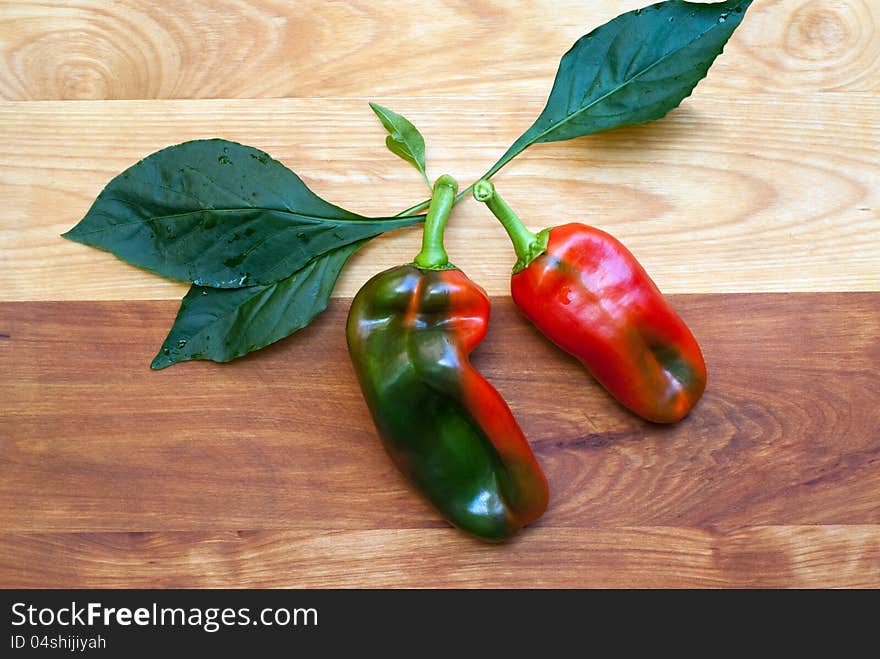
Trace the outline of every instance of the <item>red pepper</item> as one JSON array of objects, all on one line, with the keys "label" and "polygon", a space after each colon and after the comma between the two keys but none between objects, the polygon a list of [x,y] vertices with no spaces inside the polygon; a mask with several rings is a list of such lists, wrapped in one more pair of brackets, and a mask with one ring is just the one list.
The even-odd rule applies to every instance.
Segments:
[{"label": "red pepper", "polygon": [[511,237],[519,258],[511,280],[512,298],[525,316],[559,347],[578,358],[601,384],[624,406],[647,420],[660,423],[675,422],[686,416],[703,394],[706,384],[706,369],[700,348],[691,332],[632,254],[614,237],[593,227],[574,223],[547,229],[536,235],[529,232],[488,181],[481,181],[474,188],[474,197],[484,202],[502,222]]}]

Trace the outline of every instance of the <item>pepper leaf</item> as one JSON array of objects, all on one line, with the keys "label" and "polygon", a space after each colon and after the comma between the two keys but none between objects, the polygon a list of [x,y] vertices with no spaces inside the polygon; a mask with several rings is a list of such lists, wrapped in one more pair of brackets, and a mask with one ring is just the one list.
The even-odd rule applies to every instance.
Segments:
[{"label": "pepper leaf", "polygon": [[425,142],[423,137],[416,127],[403,116],[371,101],[370,106],[389,134],[386,138],[386,146],[393,153],[414,166],[419,170],[428,186],[432,187],[426,172],[425,153]]},{"label": "pepper leaf", "polygon": [[194,360],[208,360],[226,362],[271,344],[306,326],[325,309],[338,276],[349,257],[366,241],[337,248],[316,258],[288,277],[272,284],[230,289],[221,289],[193,285],[183,299],[174,324],[150,367],[159,370],[179,362]]},{"label": "pepper leaf", "polygon": [[124,171],[106,186],[83,219],[63,237],[109,251],[125,261],[173,279],[218,288],[271,284],[285,279],[306,266],[314,258],[394,229],[421,221],[423,217],[366,218],[326,202],[310,190],[296,174],[260,150],[225,140],[213,139],[187,142],[160,150]]},{"label": "pepper leaf", "polygon": [[645,8],[625,13],[580,38],[562,58],[545,108],[531,127],[514,143],[484,177],[489,177],[531,144],[571,139],[623,126],[648,122],[661,118],[681,103],[707,74],[709,68],[741,21],[752,0],[730,0],[709,4],[669,0]]}]

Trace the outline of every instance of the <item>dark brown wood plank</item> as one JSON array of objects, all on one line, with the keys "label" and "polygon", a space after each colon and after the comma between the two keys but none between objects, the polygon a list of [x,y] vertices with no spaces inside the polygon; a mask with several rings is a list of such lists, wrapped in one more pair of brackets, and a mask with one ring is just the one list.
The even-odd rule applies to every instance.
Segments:
[{"label": "dark brown wood plank", "polygon": [[[0,426],[0,528],[7,532],[206,531],[284,529],[325,531],[441,527],[445,526],[397,473],[381,449],[351,370],[342,330],[348,302],[337,299],[312,328],[233,364],[190,363],[153,373],[146,366],[175,314],[175,304],[166,302],[0,303],[0,369],[5,381]],[[729,530],[751,525],[880,524],[880,293],[858,294],[698,295],[672,298],[704,347],[711,378],[707,393],[691,417],[672,427],[654,426],[630,416],[595,385],[575,361],[548,344],[518,314],[508,298],[495,299],[490,335],[474,356],[475,363],[506,397],[546,470],[553,491],[550,508],[538,527],[688,526]]]},{"label": "dark brown wood plank", "polygon": [[531,587],[562,588],[587,587],[833,587],[880,588],[880,525],[863,526],[793,526],[751,527],[727,535],[703,529],[653,526],[600,529],[555,528],[532,531],[505,545],[489,546],[448,529],[388,529],[330,532],[305,531],[40,534],[0,534],[0,573],[4,587],[382,587]]},{"label": "dark brown wood plank", "polygon": [[545,342],[505,298],[495,299],[490,335],[473,360],[506,396],[547,471],[554,495],[544,519],[506,546],[488,547],[446,526],[397,474],[379,446],[348,362],[342,329],[349,301],[337,299],[315,324],[295,337],[230,365],[191,362],[155,374],[146,367],[176,310],[169,302],[13,302],[0,304],[0,368],[5,382],[0,424],[0,587],[298,586],[667,587],[880,587],[880,374],[880,293],[675,296],[674,303],[699,337],[711,372],[708,392],[691,417],[671,428],[634,420],[588,378],[577,363]]}]

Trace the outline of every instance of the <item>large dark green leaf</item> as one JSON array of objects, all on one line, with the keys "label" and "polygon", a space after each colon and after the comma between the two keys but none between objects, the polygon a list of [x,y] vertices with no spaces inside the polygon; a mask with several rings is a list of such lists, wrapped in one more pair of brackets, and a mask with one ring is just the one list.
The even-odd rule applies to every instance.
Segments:
[{"label": "large dark green leaf", "polygon": [[216,139],[187,142],[158,151],[126,170],[107,185],[83,219],[64,237],[107,250],[124,260],[170,278],[216,288],[230,288],[271,283],[285,279],[318,256],[402,226],[421,221],[422,217],[366,218],[330,204],[311,192],[298,176],[262,151],[232,142]]},{"label": "large dark green leaf", "polygon": [[371,101],[370,106],[378,117],[389,134],[386,138],[386,146],[393,153],[411,164],[419,170],[430,190],[432,186],[426,172],[425,153],[425,145],[424,138],[415,126],[407,118]]},{"label": "large dark green leaf", "polygon": [[707,73],[709,68],[743,18],[752,0],[731,0],[709,4],[700,4],[670,0],[621,15],[579,39],[562,58],[546,107],[531,127],[518,139],[485,176],[490,176],[531,144],[570,139],[622,126],[643,123],[661,118],[680,104]]},{"label": "large dark green leaf", "polygon": [[182,301],[176,320],[163,345],[151,364],[152,369],[161,369],[179,362],[191,360],[208,360],[226,362],[279,340],[308,325],[312,319],[326,308],[330,294],[346,261],[363,243],[356,243],[341,247],[315,258],[304,267],[286,278],[272,284],[230,289],[221,289],[193,285]]}]

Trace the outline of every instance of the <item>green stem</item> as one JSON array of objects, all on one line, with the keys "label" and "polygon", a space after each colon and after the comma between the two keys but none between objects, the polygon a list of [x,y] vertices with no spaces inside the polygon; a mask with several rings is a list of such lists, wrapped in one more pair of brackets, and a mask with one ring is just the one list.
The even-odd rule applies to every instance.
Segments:
[{"label": "green stem", "polygon": [[517,256],[517,261],[514,267],[514,274],[526,268],[536,258],[546,251],[549,234],[549,228],[536,234],[530,231],[516,214],[497,192],[493,184],[486,179],[482,179],[473,186],[473,195],[477,200],[486,204],[489,209],[502,224],[510,238]]},{"label": "green stem", "polygon": [[509,162],[523,151],[529,146],[529,142],[521,144],[518,139],[508,150],[481,178],[481,180],[488,180]]},{"label": "green stem", "polygon": [[431,202],[431,199],[428,199],[417,204],[396,214],[396,218],[397,217],[409,216],[415,214],[424,209],[428,207]]},{"label": "green stem", "polygon": [[[488,180],[514,158],[529,146],[530,142],[520,144],[518,139],[508,150],[479,180]],[[428,207],[432,200],[428,199],[421,202],[405,210],[398,213],[397,216],[406,216],[414,214]],[[457,195],[453,203],[456,204],[464,197],[473,190],[477,182],[471,184]]]},{"label": "green stem", "polygon": [[[427,199],[396,214],[395,217],[402,217],[411,215],[423,210],[429,206],[432,200],[431,199]],[[475,183],[473,183],[457,194],[454,199],[453,204],[454,205],[458,203],[469,193],[473,190]]]},{"label": "green stem", "polygon": [[457,204],[459,201],[470,193],[471,193],[474,187],[475,183],[471,183],[469,186],[457,194],[453,203]]},{"label": "green stem", "polygon": [[419,268],[432,270],[445,269],[449,267],[448,257],[443,244],[443,236],[446,223],[450,213],[455,203],[455,197],[458,187],[456,180],[448,175],[443,175],[437,179],[434,185],[432,198],[424,226],[422,248],[414,260],[414,265]]}]

